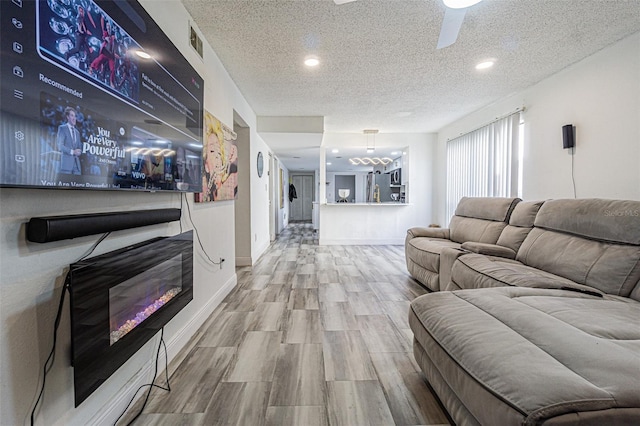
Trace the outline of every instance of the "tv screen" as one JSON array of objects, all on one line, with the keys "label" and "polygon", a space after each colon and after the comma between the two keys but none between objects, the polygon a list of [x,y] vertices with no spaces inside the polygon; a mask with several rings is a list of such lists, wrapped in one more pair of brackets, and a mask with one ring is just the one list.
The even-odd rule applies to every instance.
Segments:
[{"label": "tv screen", "polygon": [[8,0],[0,2],[2,16],[0,70],[0,186],[15,187],[201,192],[204,81],[140,5],[136,1],[48,0]]}]

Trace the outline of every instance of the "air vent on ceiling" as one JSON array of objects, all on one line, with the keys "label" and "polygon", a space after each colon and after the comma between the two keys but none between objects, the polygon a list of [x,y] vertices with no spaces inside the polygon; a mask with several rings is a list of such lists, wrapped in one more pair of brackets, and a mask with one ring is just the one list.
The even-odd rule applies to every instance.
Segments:
[{"label": "air vent on ceiling", "polygon": [[202,59],[203,57],[203,48],[202,41],[200,37],[195,30],[190,24],[189,27],[189,36],[190,44],[198,54]]}]

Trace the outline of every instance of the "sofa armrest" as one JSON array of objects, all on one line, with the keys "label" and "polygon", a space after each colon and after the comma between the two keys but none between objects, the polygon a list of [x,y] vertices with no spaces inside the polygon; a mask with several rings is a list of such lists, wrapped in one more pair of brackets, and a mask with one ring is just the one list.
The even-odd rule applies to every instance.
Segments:
[{"label": "sofa armrest", "polygon": [[461,249],[467,250],[471,252],[480,254],[490,256],[500,257],[510,259],[515,259],[516,255],[515,251],[507,247],[502,246],[493,244],[480,243],[474,242],[466,242],[462,244]]},{"label": "sofa armrest", "polygon": [[411,238],[422,237],[436,238],[445,239],[449,239],[449,229],[445,228],[434,228],[418,227],[414,227],[407,230],[407,236],[411,236]]},{"label": "sofa armrest", "polygon": [[440,256],[439,283],[439,291],[451,290],[451,278],[453,265],[458,258],[459,257],[470,252],[459,248],[450,247],[446,247],[442,249]]}]

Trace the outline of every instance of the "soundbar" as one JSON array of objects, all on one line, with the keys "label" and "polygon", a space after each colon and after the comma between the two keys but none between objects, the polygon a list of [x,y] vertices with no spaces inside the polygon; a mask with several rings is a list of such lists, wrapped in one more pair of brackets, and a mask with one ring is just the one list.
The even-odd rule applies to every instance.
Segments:
[{"label": "soundbar", "polygon": [[69,216],[58,216],[31,218],[28,223],[26,229],[27,239],[32,242],[42,243],[80,237],[114,231],[127,229],[180,220],[181,214],[181,209],[159,209],[155,210],[86,214]]}]

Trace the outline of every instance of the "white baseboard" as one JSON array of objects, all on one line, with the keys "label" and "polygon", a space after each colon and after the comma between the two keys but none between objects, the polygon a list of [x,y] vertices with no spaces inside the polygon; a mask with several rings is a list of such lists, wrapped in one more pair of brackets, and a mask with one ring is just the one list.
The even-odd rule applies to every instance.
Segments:
[{"label": "white baseboard", "polygon": [[262,246],[257,249],[255,253],[255,257],[256,261],[265,253],[270,246],[271,245],[271,241],[266,241]]},{"label": "white baseboard", "polygon": [[[197,331],[200,327],[233,289],[237,283],[237,276],[235,273],[220,289],[167,343],[168,358],[170,363],[183,347],[187,344],[189,340]],[[134,392],[141,386],[149,382],[149,377],[155,367],[154,363],[150,362],[139,370],[135,377],[128,381],[117,395],[113,399],[108,401],[104,406],[106,409],[98,413],[88,424],[97,426],[108,425],[113,425],[115,421],[125,408],[133,396]],[[140,392],[135,400],[131,405],[133,406],[137,400],[145,395],[145,392]],[[163,372],[158,372],[159,375]]]},{"label": "white baseboard", "polygon": [[327,239],[319,238],[319,245],[385,245],[404,245],[404,238],[377,239]]}]

